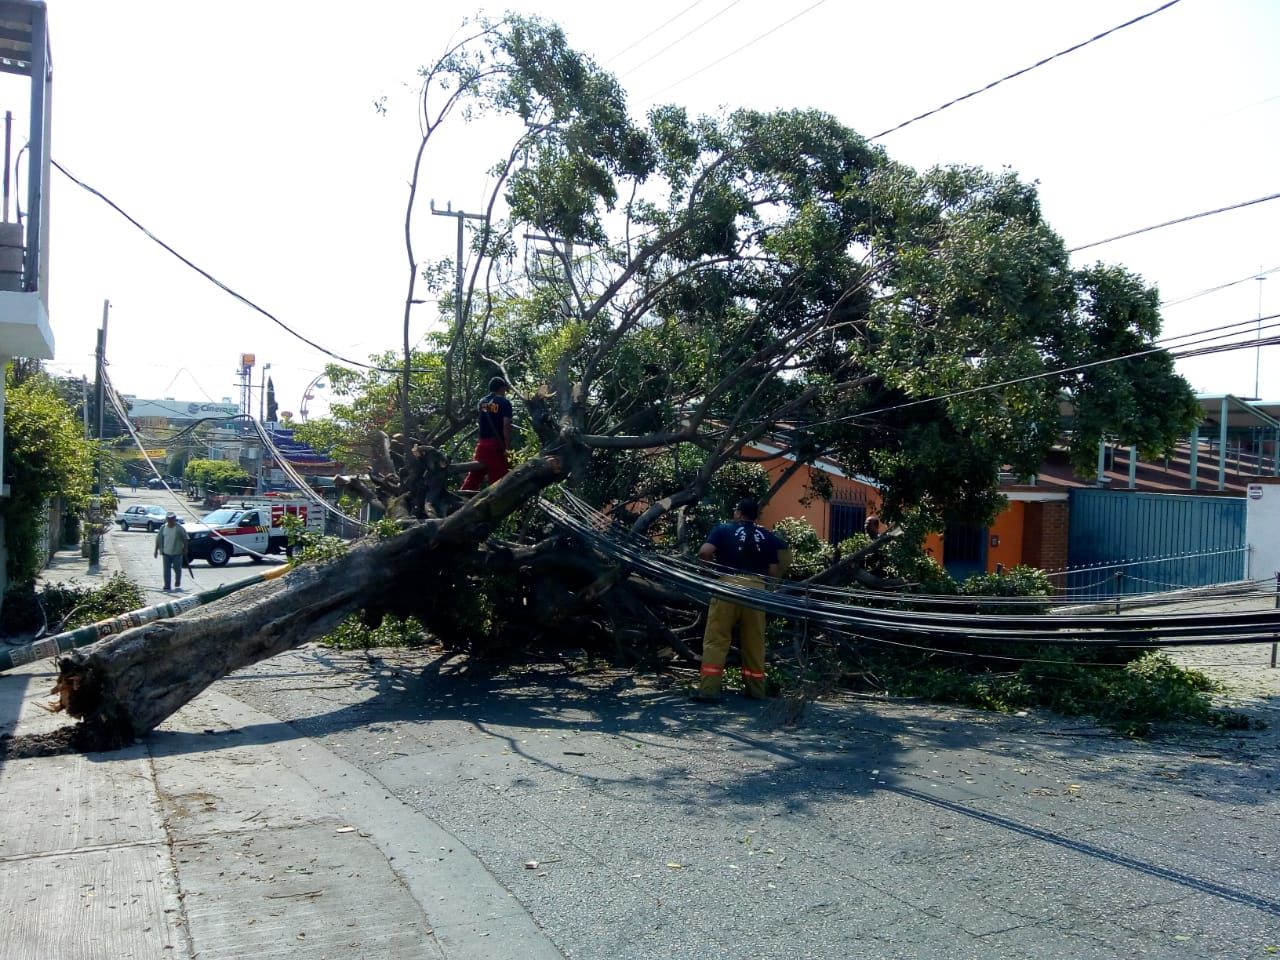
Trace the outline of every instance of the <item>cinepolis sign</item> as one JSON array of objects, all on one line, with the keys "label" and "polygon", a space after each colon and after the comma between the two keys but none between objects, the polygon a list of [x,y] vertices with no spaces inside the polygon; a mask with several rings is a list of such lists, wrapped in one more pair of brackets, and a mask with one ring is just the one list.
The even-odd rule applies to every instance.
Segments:
[{"label": "cinepolis sign", "polygon": [[203,414],[232,416],[237,415],[240,411],[238,406],[233,404],[203,403],[187,403],[187,413],[192,416],[198,416]]}]

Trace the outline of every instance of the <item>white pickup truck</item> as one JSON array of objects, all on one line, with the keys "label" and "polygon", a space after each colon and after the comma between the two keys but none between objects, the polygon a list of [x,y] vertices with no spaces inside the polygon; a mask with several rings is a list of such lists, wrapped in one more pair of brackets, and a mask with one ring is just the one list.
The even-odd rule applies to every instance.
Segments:
[{"label": "white pickup truck", "polygon": [[201,522],[185,524],[189,537],[189,555],[191,560],[204,559],[212,566],[225,566],[234,555],[250,555],[256,563],[265,555],[289,550],[288,537],[282,521],[286,515],[296,515],[302,520],[308,532],[322,533],[324,528],[324,508],[315,501],[304,498],[286,498],[264,497],[236,500],[204,516]]}]

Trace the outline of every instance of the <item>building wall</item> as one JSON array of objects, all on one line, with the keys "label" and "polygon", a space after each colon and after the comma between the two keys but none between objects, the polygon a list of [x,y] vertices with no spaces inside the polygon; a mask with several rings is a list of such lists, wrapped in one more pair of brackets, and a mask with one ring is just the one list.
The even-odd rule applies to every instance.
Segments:
[{"label": "building wall", "polygon": [[1040,568],[1046,570],[1059,570],[1065,568],[1068,564],[1069,522],[1069,501],[1048,501],[1041,504],[1041,536],[1039,548]]},{"label": "building wall", "polygon": [[1270,477],[1256,477],[1249,486],[1246,501],[1246,541],[1251,548],[1249,576],[1259,579],[1280,575],[1280,515],[1280,478]]},{"label": "building wall", "polygon": [[[1006,570],[1020,564],[1051,570],[1066,568],[1069,531],[1069,506],[1066,499],[1050,501],[1011,501],[987,529],[987,572],[995,572],[998,564]],[[925,553],[945,564],[945,538],[936,533],[927,535],[924,544]]]},{"label": "building wall", "polygon": [[[760,524],[771,527],[786,517],[799,517],[808,520],[824,543],[830,537],[830,502],[812,495],[809,488],[811,468],[802,468],[791,475],[769,502],[762,507]],[[846,477],[828,475],[832,484],[834,500],[865,501],[868,515],[878,511],[880,503],[879,494],[874,486]],[[791,462],[780,457],[761,463],[773,484]],[[800,502],[811,497],[808,504]]]},{"label": "building wall", "polygon": [[1006,570],[1023,562],[1024,520],[1026,503],[1019,501],[1012,501],[995,519],[987,530],[988,541],[987,564],[987,572],[994,572],[999,564]]}]

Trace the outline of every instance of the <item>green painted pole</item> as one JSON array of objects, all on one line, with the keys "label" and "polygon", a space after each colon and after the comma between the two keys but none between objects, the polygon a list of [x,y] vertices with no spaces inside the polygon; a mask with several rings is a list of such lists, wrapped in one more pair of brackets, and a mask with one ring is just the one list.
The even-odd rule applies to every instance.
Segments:
[{"label": "green painted pole", "polygon": [[30,663],[50,658],[93,643],[126,630],[165,618],[177,616],[203,605],[221,599],[246,587],[278,578],[288,572],[289,566],[283,565],[244,580],[176,600],[172,600],[39,640],[31,644],[7,649],[0,649],[0,672]]}]

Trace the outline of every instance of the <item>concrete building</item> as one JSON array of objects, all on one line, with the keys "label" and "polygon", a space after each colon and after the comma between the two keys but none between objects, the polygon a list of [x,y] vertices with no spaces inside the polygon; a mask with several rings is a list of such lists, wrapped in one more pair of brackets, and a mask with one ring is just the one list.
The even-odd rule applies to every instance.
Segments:
[{"label": "concrete building", "polygon": [[[5,118],[3,195],[0,222],[0,365],[14,358],[53,359],[54,339],[49,320],[48,285],[51,61],[45,4],[36,0],[5,0],[0,3],[0,72],[28,78],[28,101],[4,104]],[[8,496],[9,489],[3,469],[4,380],[0,376],[0,496]],[[7,582],[3,522],[0,517],[0,596]],[[14,144],[25,139],[29,143],[19,179]],[[13,117],[26,117],[15,131]],[[24,215],[16,216],[20,198]]]}]

